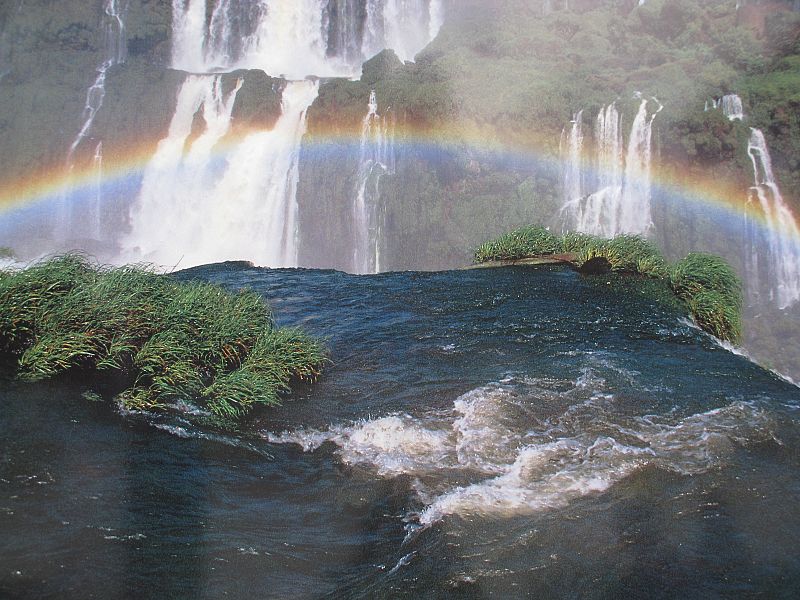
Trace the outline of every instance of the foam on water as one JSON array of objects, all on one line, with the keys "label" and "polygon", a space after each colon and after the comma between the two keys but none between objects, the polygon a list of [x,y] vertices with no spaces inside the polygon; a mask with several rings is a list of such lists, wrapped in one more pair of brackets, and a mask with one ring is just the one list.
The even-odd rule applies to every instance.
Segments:
[{"label": "foam on water", "polygon": [[336,443],[339,447],[339,455],[346,464],[372,463],[380,475],[388,476],[406,473],[417,473],[433,469],[439,461],[445,459],[448,452],[447,431],[427,428],[408,415],[392,415],[381,418],[361,421],[349,426],[342,425],[334,426],[326,432],[315,430],[300,430],[293,432],[285,432],[279,435],[266,434],[266,440],[275,443],[296,443],[306,451],[313,451],[327,441]]},{"label": "foam on water", "polygon": [[335,442],[340,460],[347,465],[366,464],[382,476],[409,475],[425,508],[411,519],[426,527],[448,515],[512,516],[561,507],[578,498],[602,492],[643,466],[650,465],[685,475],[701,473],[722,465],[737,446],[761,439],[775,439],[770,416],[756,404],[743,401],[680,418],[672,415],[627,415],[618,406],[603,377],[588,368],[574,382],[555,382],[533,379],[508,379],[471,390],[455,400],[451,411],[418,415],[398,414],[333,426],[328,431],[302,429],[277,435],[269,433],[263,435],[271,443],[296,443],[311,452],[325,442]]}]

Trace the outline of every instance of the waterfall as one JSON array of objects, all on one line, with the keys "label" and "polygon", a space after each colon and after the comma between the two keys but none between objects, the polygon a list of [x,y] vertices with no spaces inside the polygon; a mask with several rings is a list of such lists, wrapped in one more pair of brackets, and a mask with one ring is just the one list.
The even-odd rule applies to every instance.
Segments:
[{"label": "waterfall", "polygon": [[705,102],[705,110],[706,112],[712,109],[722,109],[724,115],[731,121],[744,119],[743,103],[740,97],[736,94],[727,94],[720,98],[715,98]]},{"label": "waterfall", "polygon": [[651,192],[652,125],[656,116],[664,107],[656,100],[658,107],[652,115],[648,115],[647,108],[648,100],[642,100],[631,130],[625,162],[625,176],[622,188],[622,199],[619,208],[619,224],[615,233],[632,233],[645,234],[652,226],[652,222],[650,206]]},{"label": "waterfall", "polygon": [[[789,307],[800,299],[800,229],[791,210],[784,200],[774,175],[770,154],[763,131],[751,127],[747,149],[754,171],[754,185],[750,187],[744,212],[745,221],[744,228],[743,261],[750,302],[759,304],[763,299],[781,309]],[[745,117],[742,100],[737,94],[728,94],[706,102],[705,110],[721,110],[730,121],[742,121]],[[764,219],[762,227],[753,218],[757,216]]]},{"label": "waterfall", "polygon": [[[90,138],[90,134],[96,115],[102,107],[105,96],[105,81],[108,70],[113,66],[125,62],[127,52],[125,26],[123,16],[128,4],[123,4],[123,0],[105,0],[100,27],[103,37],[104,58],[97,68],[94,81],[87,90],[82,117],[82,124],[67,153],[66,164],[67,173],[71,175],[75,167],[75,155],[81,145]],[[76,215],[69,200],[69,191],[62,197],[57,237],[64,241],[85,234],[94,239],[101,239],[100,214],[102,206],[98,182],[93,200],[89,206],[91,215]],[[102,145],[100,141],[96,146],[92,163],[95,167],[102,162],[97,153],[102,153]],[[86,228],[86,223],[94,224]]]},{"label": "waterfall", "polygon": [[[392,48],[402,61],[409,60],[438,33],[437,21],[441,26],[441,0],[384,0],[383,16],[384,24],[384,47]],[[377,52],[384,48],[376,48]]]},{"label": "waterfall", "polygon": [[564,165],[562,176],[563,193],[565,207],[572,200],[581,197],[583,188],[582,181],[582,153],[583,149],[582,118],[583,110],[574,115],[568,130],[566,126],[562,131],[559,147],[559,151]]},{"label": "waterfall", "polygon": [[443,19],[443,0],[173,0],[173,35],[172,66],[193,73],[223,72],[237,69],[258,68],[274,76],[301,79],[310,74],[318,76],[354,76],[358,74],[362,62],[385,48],[392,48],[402,60],[410,60],[437,34]]},{"label": "waterfall", "polygon": [[[162,140],[147,169],[127,246],[135,249],[135,257],[162,264],[187,266],[225,260],[245,259],[273,267],[295,266],[297,262],[297,209],[295,193],[298,179],[298,152],[306,121],[304,114],[318,93],[318,83],[310,81],[288,82],[283,94],[282,114],[273,129],[251,133],[226,149],[224,157],[216,153],[219,143],[229,131],[231,113],[241,81],[229,92],[223,91],[221,76],[189,76],[183,86],[167,138]],[[204,126],[202,133],[192,141],[193,124],[201,115]]]},{"label": "waterfall", "polygon": [[93,201],[91,209],[91,224],[90,235],[93,239],[98,240],[102,239],[102,190],[103,168],[103,144],[100,140],[96,145],[92,161],[93,181]]},{"label": "waterfall", "polygon": [[[755,269],[752,280],[758,285],[767,287],[770,301],[782,309],[794,304],[800,297],[800,230],[792,212],[783,199],[773,173],[771,159],[766,141],[762,131],[758,129],[752,128],[747,150],[752,162],[754,173],[754,185],[750,191],[748,203],[757,202],[765,222],[760,234],[756,228],[748,227],[748,242],[751,258],[748,266]],[[762,257],[762,249],[766,249],[766,257]],[[762,258],[765,263],[762,271]]]},{"label": "waterfall", "polygon": [[376,94],[374,90],[370,94],[367,114],[363,121],[360,148],[360,157],[353,213],[354,247],[352,271],[356,273],[375,273],[380,271],[380,246],[381,226],[380,181],[383,175],[394,171],[394,154],[393,135],[394,123],[378,113]]},{"label": "waterfall", "polygon": [[443,21],[443,7],[442,0],[366,0],[366,19],[361,49],[363,57],[368,58],[386,48],[392,48],[402,61],[412,60],[415,54],[436,36]]},{"label": "waterfall", "polygon": [[743,105],[741,98],[735,94],[728,94],[722,97],[721,102],[723,113],[729,120],[743,120],[744,116]]},{"label": "waterfall", "polygon": [[[124,242],[126,258],[186,266],[229,259],[248,259],[269,267],[297,266],[298,212],[296,197],[299,149],[306,127],[306,113],[318,94],[318,83],[305,80],[309,76],[355,76],[364,58],[386,47],[394,47],[402,58],[412,58],[441,26],[442,0],[173,0],[172,67],[189,72],[181,90],[167,137],[161,141],[146,170],[142,188],[130,216],[131,230]],[[364,125],[354,213],[354,271],[371,272],[379,268],[378,186],[380,175],[392,168],[386,118],[378,115],[373,95]],[[271,130],[256,131],[239,140],[230,135],[231,115],[239,86],[225,92],[220,74],[239,69],[257,69],[288,80],[283,90],[281,116]],[[202,121],[202,132],[195,138],[198,122]]]},{"label": "waterfall", "polygon": [[[601,109],[597,116],[594,134],[595,149],[594,174],[586,175],[580,161],[580,147],[583,143],[580,133],[580,123],[573,123],[568,146],[570,157],[563,162],[565,199],[561,214],[568,228],[604,237],[612,237],[623,233],[646,234],[652,227],[650,203],[651,193],[652,127],[655,117],[664,107],[655,99],[641,99],[629,136],[627,149],[624,149],[621,127],[621,118],[615,103]],[[585,195],[582,181],[593,179],[592,191]],[[657,105],[653,113],[648,110],[651,100]]]},{"label": "waterfall", "polygon": [[[132,229],[124,246],[135,250],[134,259],[144,259],[165,264],[178,262],[183,252],[205,252],[203,245],[209,241],[202,239],[201,231],[210,220],[205,213],[214,202],[214,181],[218,174],[212,148],[229,131],[231,111],[242,80],[227,94],[223,93],[221,76],[192,76],[187,77],[178,94],[176,110],[170,124],[167,137],[160,141],[154,155],[146,168],[138,202],[131,215]],[[190,140],[196,113],[202,117],[204,129],[194,140]],[[176,259],[172,252],[182,253]]]}]

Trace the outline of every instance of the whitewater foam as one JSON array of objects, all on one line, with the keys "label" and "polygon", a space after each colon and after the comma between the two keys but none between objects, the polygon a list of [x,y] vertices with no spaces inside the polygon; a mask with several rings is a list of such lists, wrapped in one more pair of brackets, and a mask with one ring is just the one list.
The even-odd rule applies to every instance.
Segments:
[{"label": "whitewater foam", "polygon": [[449,515],[512,516],[563,507],[578,498],[601,493],[647,464],[688,476],[721,466],[736,447],[758,439],[775,439],[770,416],[755,403],[740,401],[681,418],[670,415],[626,415],[617,407],[604,379],[586,371],[569,385],[534,379],[510,379],[477,388],[457,397],[451,411],[418,415],[398,414],[332,426],[327,430],[304,429],[278,434],[265,433],[264,438],[273,443],[294,443],[311,452],[327,441],[336,444],[339,460],[348,465],[366,465],[382,476],[408,475],[424,508],[409,521],[425,527]]}]

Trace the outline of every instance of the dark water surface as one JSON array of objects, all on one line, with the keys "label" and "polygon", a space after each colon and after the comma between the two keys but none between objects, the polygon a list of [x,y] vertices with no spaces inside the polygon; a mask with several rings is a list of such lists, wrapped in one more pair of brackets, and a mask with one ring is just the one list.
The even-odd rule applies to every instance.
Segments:
[{"label": "dark water surface", "polygon": [[675,305],[645,293],[633,279],[586,278],[562,268],[522,268],[440,273],[408,273],[358,277],[335,272],[263,270],[228,264],[194,269],[178,276],[206,278],[232,288],[252,287],[270,300],[279,323],[297,325],[327,338],[333,363],[316,386],[299,389],[292,399],[235,436],[197,430],[181,418],[119,413],[112,405],[84,400],[81,383],[4,383],[0,395],[0,598],[576,598],[697,598],[798,597],[800,593],[800,440],[799,389],[723,348],[684,321]]}]

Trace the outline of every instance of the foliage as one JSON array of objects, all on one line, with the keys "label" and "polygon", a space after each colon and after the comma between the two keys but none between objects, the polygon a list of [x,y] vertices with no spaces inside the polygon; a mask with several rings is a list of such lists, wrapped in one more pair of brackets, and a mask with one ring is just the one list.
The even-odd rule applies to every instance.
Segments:
[{"label": "foliage", "polygon": [[685,299],[695,321],[700,328],[722,340],[733,342],[737,342],[741,336],[741,316],[740,307],[732,303],[723,295],[715,291],[703,290]]},{"label": "foliage", "polygon": [[616,256],[616,262],[612,263],[612,270],[619,271],[634,272],[657,277],[661,277],[667,274],[666,262],[654,243],[640,236],[632,235],[620,235],[609,241],[608,245]]},{"label": "foliage", "polygon": [[298,330],[276,328],[267,305],[259,295],[250,291],[228,292],[217,286],[200,282],[180,282],[139,267],[105,268],[95,267],[79,256],[67,254],[0,277],[0,348],[18,359],[18,376],[35,381],[75,370],[125,378],[130,385],[118,396],[128,409],[162,409],[177,401],[198,401],[215,416],[234,420],[244,416],[256,405],[274,405],[292,380],[315,380],[325,359],[320,344]]}]

